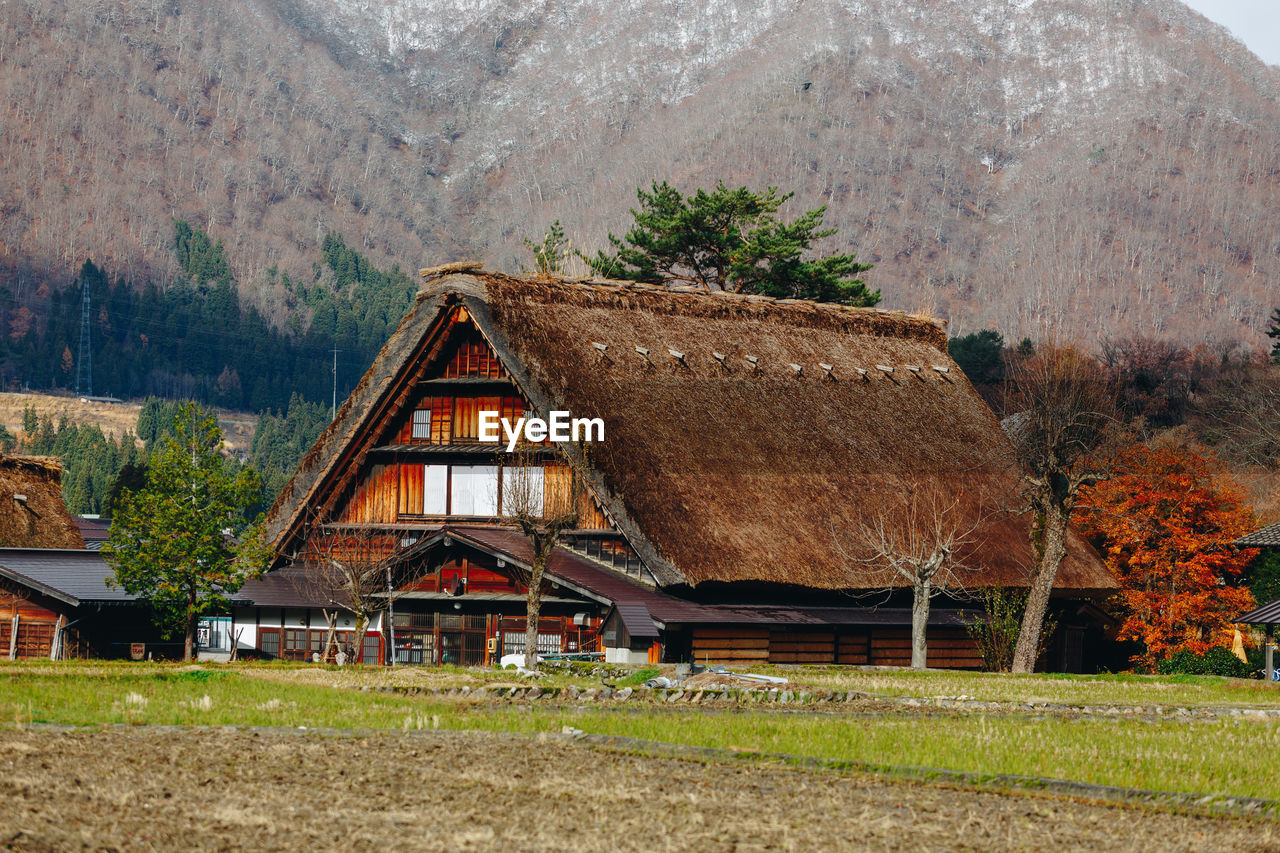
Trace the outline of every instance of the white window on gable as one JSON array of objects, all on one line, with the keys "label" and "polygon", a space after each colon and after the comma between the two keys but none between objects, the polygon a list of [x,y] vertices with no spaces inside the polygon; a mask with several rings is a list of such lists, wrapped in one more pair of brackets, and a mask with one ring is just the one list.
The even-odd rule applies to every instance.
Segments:
[{"label": "white window on gable", "polygon": [[447,501],[448,497],[448,477],[449,465],[425,465],[423,496],[424,500],[423,513],[427,515],[446,515],[448,511]]},{"label": "white window on gable", "polygon": [[452,466],[452,472],[450,494],[451,502],[449,514],[453,516],[480,516],[490,517],[498,515],[498,484],[499,470],[497,466]]},{"label": "white window on gable", "polygon": [[430,440],[431,436],[431,409],[415,409],[412,415],[412,423],[411,438],[416,439]]}]

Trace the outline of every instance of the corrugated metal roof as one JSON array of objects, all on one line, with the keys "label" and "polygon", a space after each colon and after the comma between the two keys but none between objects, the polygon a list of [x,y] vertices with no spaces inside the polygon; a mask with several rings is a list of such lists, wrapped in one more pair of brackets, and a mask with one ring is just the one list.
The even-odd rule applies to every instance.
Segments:
[{"label": "corrugated metal roof", "polygon": [[1256,547],[1280,547],[1280,522],[1278,522],[1248,534],[1237,540],[1234,544],[1241,546]]},{"label": "corrugated metal roof", "polygon": [[1253,624],[1280,624],[1280,598],[1262,605],[1252,611],[1237,617],[1234,621],[1238,623]]},{"label": "corrugated metal roof", "polygon": [[629,635],[634,639],[657,638],[659,633],[645,605],[641,604],[621,604],[614,607]]},{"label": "corrugated metal roof", "polygon": [[473,455],[493,457],[500,451],[503,445],[488,443],[484,444],[452,444],[446,445],[424,444],[406,444],[384,445],[371,448],[371,453],[394,453],[404,455],[429,456],[444,456]]},{"label": "corrugated metal roof", "polygon": [[109,539],[110,522],[100,518],[89,518],[82,516],[74,516],[73,520],[86,544],[86,547],[95,550],[99,549],[103,543]]},{"label": "corrugated metal roof", "polygon": [[313,583],[308,583],[306,570],[291,565],[265,574],[260,578],[246,582],[230,599],[237,606],[282,607],[316,607],[333,606],[333,602]]},{"label": "corrugated metal roof", "polygon": [[136,599],[118,587],[109,586],[106,579],[115,573],[98,551],[75,549],[46,549],[0,548],[0,567],[75,599],[75,603],[94,602],[129,602]]},{"label": "corrugated metal roof", "polygon": [[[549,561],[547,572],[555,580],[572,589],[576,589],[606,604],[643,604],[653,618],[661,622],[698,622],[708,615],[707,607],[665,594],[597,564],[589,558],[559,546],[553,553]],[[443,532],[465,542],[469,542],[527,566],[532,558],[532,547],[527,537],[514,529],[472,526],[448,526]]]},{"label": "corrugated metal roof", "polygon": [[[890,625],[899,626],[912,624],[910,608],[874,608],[852,605],[844,607],[748,605],[709,605],[688,601],[648,587],[564,548],[558,548],[553,552],[547,571],[550,578],[587,594],[622,611],[626,608],[643,608],[645,614],[660,625],[741,624],[787,626]],[[440,532],[528,566],[532,551],[528,538],[514,529],[472,526],[449,526]],[[932,608],[928,624],[932,626],[964,626],[969,622],[958,610]]]},{"label": "corrugated metal roof", "polygon": [[[40,595],[52,598],[74,606],[78,605],[79,601],[73,597],[59,590],[50,587],[40,582],[0,565],[0,578],[5,578]],[[24,596],[27,593],[19,593]]]}]

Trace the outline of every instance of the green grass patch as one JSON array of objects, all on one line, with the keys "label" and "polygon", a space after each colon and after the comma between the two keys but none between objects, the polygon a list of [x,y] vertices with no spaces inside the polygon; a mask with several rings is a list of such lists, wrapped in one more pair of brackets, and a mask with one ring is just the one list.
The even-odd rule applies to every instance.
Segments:
[{"label": "green grass patch", "polygon": [[708,714],[657,709],[628,713],[589,708],[527,709],[501,706],[475,709],[439,709],[441,728],[553,733],[568,725],[592,733],[739,751],[756,751],[897,766],[921,767],[989,774],[1013,774],[1144,789],[1280,799],[1280,778],[1274,771],[1274,757],[1280,749],[1280,721],[1151,722],[1109,719],[1037,718],[1021,715],[920,715],[774,714],[748,711]]},{"label": "green grass patch", "polygon": [[918,672],[909,670],[852,670],[840,667],[818,667],[799,675],[794,668],[760,667],[755,671],[801,679],[811,688],[852,689],[888,696],[925,698],[962,696],[985,701],[1126,706],[1280,708],[1280,688],[1265,681],[1194,675],[1145,676],[1126,673],[1087,675],[1044,673],[1021,675],[934,670]]},{"label": "green grass patch", "polygon": [[309,684],[288,685],[235,672],[177,671],[160,669],[148,675],[126,670],[68,677],[43,673],[24,674],[7,669],[0,670],[0,722],[19,726],[32,723],[51,723],[89,726],[105,723],[185,725],[224,725],[397,728],[426,726],[416,717],[422,713],[422,702],[394,694],[367,693]]},{"label": "green grass patch", "polygon": [[[1280,686],[1260,681],[1197,675],[1144,676],[1131,674],[1081,675],[1049,674],[1017,675],[936,670],[928,671],[760,665],[751,670],[789,678],[792,690],[852,690],[890,697],[915,698],[964,697],[986,701],[1100,706],[1280,708]],[[427,667],[333,667],[275,662],[227,665],[209,664],[197,669],[171,664],[93,661],[59,663],[41,662],[0,662],[0,681],[15,674],[33,675],[41,673],[60,678],[128,673],[187,672],[190,679],[211,679],[222,672],[265,681],[349,687],[391,685],[410,687],[480,685],[518,680],[515,672],[495,668]],[[575,664],[567,670],[553,671],[538,683],[545,687],[600,687],[602,673],[617,669],[596,664]],[[637,686],[657,673],[674,677],[674,667],[648,665],[618,679],[621,685]]]},{"label": "green grass patch", "polygon": [[[1237,718],[1209,721],[1154,721],[1112,716],[1104,718],[1023,714],[897,713],[870,715],[821,711],[778,713],[755,708],[709,712],[697,708],[637,704],[569,706],[462,702],[358,689],[383,683],[446,683],[450,678],[481,682],[502,676],[485,670],[346,669],[276,664],[194,668],[166,665],[95,663],[56,665],[0,665],[0,725],[47,723],[92,726],[100,724],[236,725],[335,728],[407,729],[442,728],[524,732],[558,732],[567,725],[592,733],[734,750],[778,753],[897,766],[927,767],[987,774],[1017,774],[1146,789],[1280,799],[1280,774],[1275,774],[1273,757],[1280,753],[1280,721]],[[1019,678],[929,673],[846,673],[847,680],[875,680],[882,692],[904,695],[995,695],[999,685],[1008,699],[1047,694],[1066,704],[1120,703],[1119,695],[1150,705],[1152,694],[1178,705],[1237,703],[1243,697],[1271,698],[1248,683],[1201,677],[1165,679],[1038,677]],[[809,675],[818,683],[835,675],[818,669]]]},{"label": "green grass patch", "polygon": [[644,667],[617,682],[617,686],[624,687],[628,686],[635,687],[640,686],[661,673],[660,669],[656,667]]}]

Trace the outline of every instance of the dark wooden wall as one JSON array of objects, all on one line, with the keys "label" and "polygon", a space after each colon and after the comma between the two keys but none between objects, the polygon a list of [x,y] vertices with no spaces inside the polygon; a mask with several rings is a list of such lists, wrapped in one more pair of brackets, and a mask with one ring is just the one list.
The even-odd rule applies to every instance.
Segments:
[{"label": "dark wooden wall", "polygon": [[[692,633],[693,660],[697,663],[731,663],[742,664],[763,663],[909,666],[911,661],[910,629],[877,627],[793,631],[754,626],[696,627]],[[962,628],[932,628],[928,633],[928,667],[978,669],[983,664],[973,639]]]},{"label": "dark wooden wall", "polygon": [[[28,598],[23,592],[10,589],[0,589],[0,659],[9,659],[11,654],[16,659],[49,658],[57,624],[61,614],[50,607]],[[17,629],[16,640],[14,634],[15,620]]]}]

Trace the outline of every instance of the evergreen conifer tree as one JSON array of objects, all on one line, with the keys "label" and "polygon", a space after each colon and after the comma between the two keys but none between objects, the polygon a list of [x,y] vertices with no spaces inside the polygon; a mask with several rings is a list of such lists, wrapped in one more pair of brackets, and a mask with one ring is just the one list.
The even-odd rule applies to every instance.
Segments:
[{"label": "evergreen conifer tree", "polygon": [[794,193],[780,194],[775,186],[758,193],[746,187],[731,189],[720,182],[712,192],[698,190],[688,198],[666,183],[654,183],[650,191],[638,189],[639,208],[631,210],[635,223],[623,238],[608,235],[615,254],[598,253],[594,257],[578,254],[599,275],[651,283],[692,284],[709,289],[866,306],[874,306],[880,299],[879,291],[870,291],[857,275],[872,267],[858,262],[852,253],[831,255],[810,260],[803,257],[814,242],[836,233],[834,229],[821,229],[826,206],[810,210],[792,222],[780,221],[775,214]]},{"label": "evergreen conifer tree", "polygon": [[566,237],[560,221],[555,220],[539,243],[526,237],[523,242],[524,247],[534,256],[534,272],[541,275],[553,275],[563,273],[565,261],[571,256],[570,242]]},{"label": "evergreen conifer tree", "polygon": [[[144,489],[124,495],[116,507],[109,540],[102,552],[114,570],[114,583],[150,605],[165,635],[184,634],[184,660],[192,659],[197,621],[201,615],[226,604],[226,596],[238,590],[245,580],[261,572],[269,557],[258,524],[246,528],[242,510],[256,501],[260,485],[257,475],[247,467],[233,473],[218,452],[223,438],[214,418],[200,411],[194,404],[185,404],[174,421],[174,433],[166,436],[153,456]],[[238,545],[230,536],[239,533]]]}]

